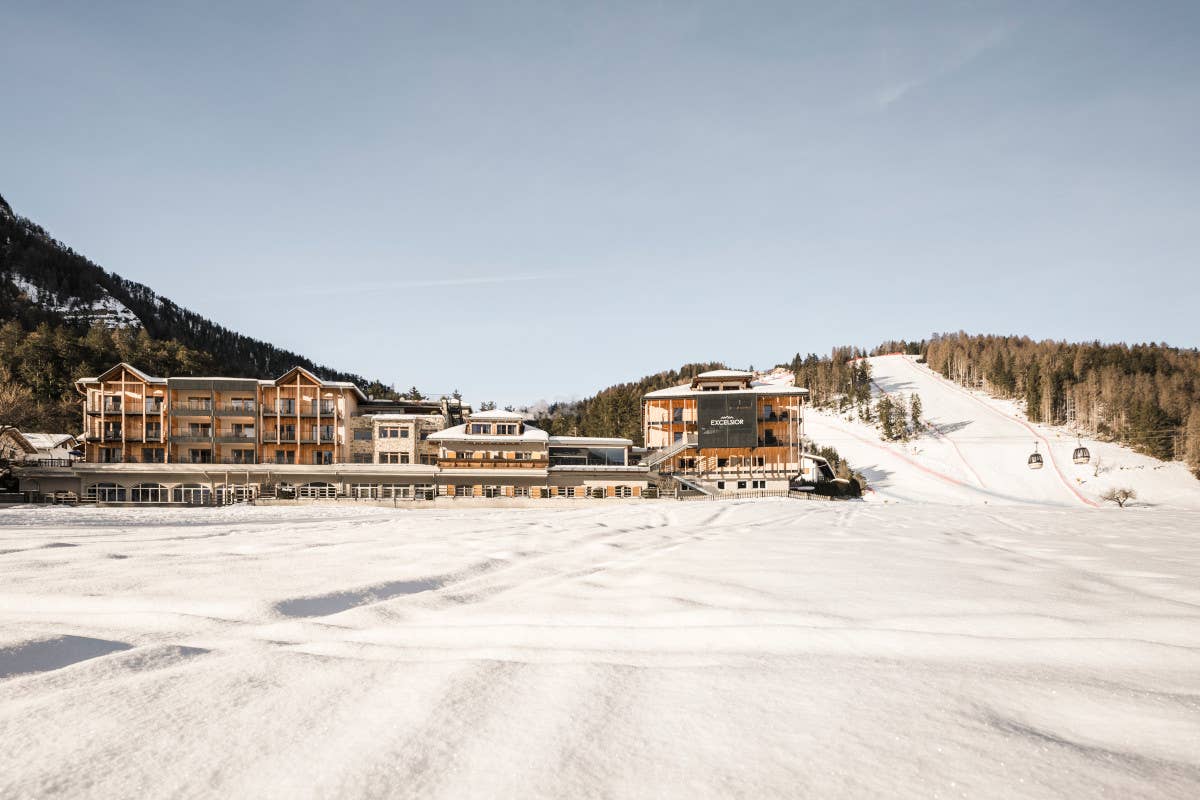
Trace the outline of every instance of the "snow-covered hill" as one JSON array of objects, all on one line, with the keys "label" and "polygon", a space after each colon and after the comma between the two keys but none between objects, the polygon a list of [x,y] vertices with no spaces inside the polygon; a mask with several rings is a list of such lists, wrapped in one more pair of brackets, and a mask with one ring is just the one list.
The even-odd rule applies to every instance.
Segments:
[{"label": "snow-covered hill", "polygon": [[[1083,438],[1092,460],[1086,465],[1075,465],[1071,458],[1078,439],[1065,429],[1030,423],[1016,404],[963,389],[905,355],[890,355],[870,358],[875,394],[920,395],[927,427],[920,437],[908,442],[883,442],[874,426],[862,423],[854,415],[811,410],[806,415],[806,434],[819,445],[832,445],[867,477],[876,499],[977,504],[1024,504],[1085,507],[1103,504],[1099,496],[1111,487],[1130,487],[1139,495],[1134,505],[1200,508],[1200,484],[1181,463],[1163,462],[1118,445]],[[1043,470],[1029,470],[1026,461],[1036,447],[1046,461]]]},{"label": "snow-covered hill", "polygon": [[75,297],[64,297],[39,286],[23,275],[9,274],[9,279],[21,294],[31,302],[68,319],[90,323],[99,322],[111,327],[141,326],[141,322],[136,314],[108,292],[102,290],[101,298],[94,300],[87,300]]}]

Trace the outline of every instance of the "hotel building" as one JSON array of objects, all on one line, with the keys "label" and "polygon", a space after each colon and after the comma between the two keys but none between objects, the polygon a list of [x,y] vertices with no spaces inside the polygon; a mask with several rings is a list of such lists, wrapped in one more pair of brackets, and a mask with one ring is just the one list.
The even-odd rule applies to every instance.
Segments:
[{"label": "hotel building", "polygon": [[816,482],[833,476],[823,459],[802,452],[804,400],[808,393],[804,388],[758,382],[750,371],[718,370],[697,374],[689,383],[647,393],[643,401],[643,435],[649,454],[642,461],[660,474],[707,493],[789,489],[794,481]]}]

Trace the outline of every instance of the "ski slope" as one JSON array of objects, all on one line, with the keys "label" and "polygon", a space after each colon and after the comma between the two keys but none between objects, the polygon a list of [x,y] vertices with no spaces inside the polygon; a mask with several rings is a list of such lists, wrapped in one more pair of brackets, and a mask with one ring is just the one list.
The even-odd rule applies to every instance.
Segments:
[{"label": "ski slope", "polygon": [[[1083,439],[1093,458],[1088,465],[1075,465],[1071,458],[1077,439],[1064,429],[1030,423],[1015,404],[964,389],[904,355],[870,357],[875,398],[883,392],[909,400],[914,393],[920,395],[926,427],[919,438],[906,443],[881,441],[874,426],[860,422],[852,415],[810,410],[806,416],[806,434],[819,445],[832,445],[868,478],[875,498],[896,501],[1030,505],[1058,507],[1095,507],[1104,491],[1113,486],[1135,488],[1139,497],[1134,506],[1200,508],[1200,484],[1182,464],[1161,462],[1118,445]],[[1029,470],[1026,459],[1036,446],[1046,462],[1041,470]]]}]

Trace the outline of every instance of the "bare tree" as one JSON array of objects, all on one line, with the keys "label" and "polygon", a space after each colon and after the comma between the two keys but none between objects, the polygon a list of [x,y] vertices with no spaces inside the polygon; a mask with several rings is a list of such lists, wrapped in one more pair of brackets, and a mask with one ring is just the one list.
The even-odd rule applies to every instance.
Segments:
[{"label": "bare tree", "polygon": [[1128,501],[1137,498],[1137,494],[1135,490],[1131,488],[1115,488],[1111,488],[1101,495],[1101,499],[1108,502],[1115,502],[1119,507],[1123,508]]},{"label": "bare tree", "polygon": [[27,387],[21,385],[10,379],[0,378],[0,432],[9,428],[18,428],[25,427],[36,421],[38,408],[32,393]]}]

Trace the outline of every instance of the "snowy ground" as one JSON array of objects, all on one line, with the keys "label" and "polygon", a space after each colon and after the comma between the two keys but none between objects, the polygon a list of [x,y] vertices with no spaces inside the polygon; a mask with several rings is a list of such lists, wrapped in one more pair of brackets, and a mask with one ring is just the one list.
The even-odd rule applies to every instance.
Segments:
[{"label": "snowy ground", "polygon": [[1200,512],[1161,508],[1093,510],[1063,491],[1042,507],[777,501],[618,504],[574,510],[404,510],[314,507],[183,510],[11,509],[0,517],[0,797],[680,797],[855,796],[906,797],[1198,797],[1200,786]]}]

